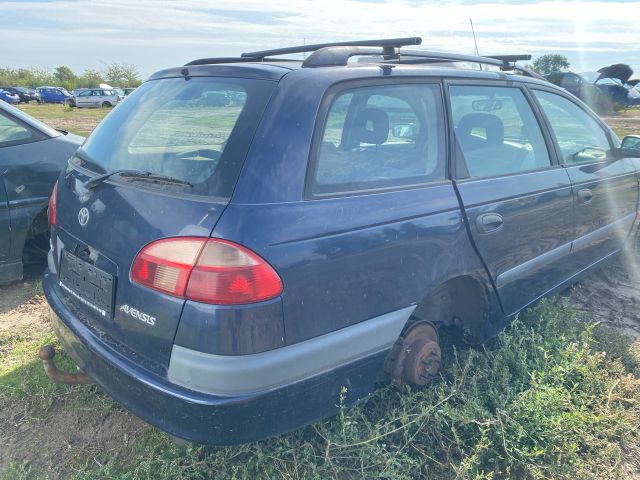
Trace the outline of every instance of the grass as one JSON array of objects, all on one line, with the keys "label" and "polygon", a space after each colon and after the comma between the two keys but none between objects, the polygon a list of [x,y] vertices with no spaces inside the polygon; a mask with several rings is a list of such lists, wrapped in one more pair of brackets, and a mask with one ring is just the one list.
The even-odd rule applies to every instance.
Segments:
[{"label": "grass", "polygon": [[66,107],[60,104],[44,104],[31,103],[27,104],[19,104],[19,108],[34,117],[48,124],[54,128],[60,128],[79,135],[87,136],[95,127],[111,110],[111,108],[72,108]]},{"label": "grass", "polygon": [[[398,392],[387,387],[375,392],[365,404],[350,409],[342,408],[337,416],[278,438],[243,446],[220,448],[197,446],[175,447],[167,437],[153,428],[147,428],[113,461],[104,458],[100,468],[85,458],[76,458],[55,470],[76,479],[245,479],[268,478],[298,479],[357,478],[402,479],[423,478],[461,479],[532,478],[626,478],[628,466],[638,462],[640,411],[640,358],[629,341],[576,320],[575,315],[558,303],[546,300],[486,345],[476,349],[449,345],[445,350],[446,361],[440,379],[425,390]],[[11,405],[43,413],[51,395],[71,395],[90,386],[52,391],[43,374],[31,371],[23,393],[8,389],[17,387],[10,372],[21,372],[24,345],[8,355],[10,366],[0,378],[0,400],[5,408]],[[47,469],[36,471],[27,464],[11,463],[0,479],[44,478]],[[25,393],[41,392],[37,404],[27,404]],[[80,405],[99,395],[92,391],[81,397]],[[108,399],[101,408],[110,408]]]}]

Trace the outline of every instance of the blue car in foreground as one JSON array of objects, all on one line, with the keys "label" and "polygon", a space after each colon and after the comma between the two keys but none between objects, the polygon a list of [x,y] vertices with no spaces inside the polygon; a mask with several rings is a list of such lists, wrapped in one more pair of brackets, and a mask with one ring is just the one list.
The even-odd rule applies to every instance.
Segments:
[{"label": "blue car in foreground", "polygon": [[[438,328],[456,327],[466,342],[482,342],[503,327],[514,315],[545,296],[560,291],[634,244],[638,222],[640,138],[619,139],[596,115],[573,96],[513,64],[529,56],[474,57],[406,48],[420,38],[305,46],[244,54],[239,58],[203,59],[156,73],[107,116],[69,162],[60,177],[50,205],[51,249],[43,285],[57,337],[81,370],[128,410],[176,437],[202,443],[227,444],[247,442],[288,431],[336,412],[341,400],[348,406],[364,400],[381,380],[420,388],[435,377],[441,362]],[[280,55],[313,52],[303,61],[279,60]],[[483,63],[484,71],[452,66],[461,62]],[[370,61],[349,62],[358,55]]]}]

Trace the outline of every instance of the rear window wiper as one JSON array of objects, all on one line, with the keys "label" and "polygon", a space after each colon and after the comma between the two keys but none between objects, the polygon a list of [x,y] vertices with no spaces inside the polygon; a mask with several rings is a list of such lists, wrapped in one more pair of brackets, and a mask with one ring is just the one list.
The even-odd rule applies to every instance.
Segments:
[{"label": "rear window wiper", "polygon": [[88,189],[92,188],[115,175],[126,178],[132,178],[138,180],[145,180],[182,185],[192,187],[194,185],[188,181],[169,176],[158,174],[152,172],[137,170],[115,170],[109,172],[91,177],[84,183],[84,187]]}]

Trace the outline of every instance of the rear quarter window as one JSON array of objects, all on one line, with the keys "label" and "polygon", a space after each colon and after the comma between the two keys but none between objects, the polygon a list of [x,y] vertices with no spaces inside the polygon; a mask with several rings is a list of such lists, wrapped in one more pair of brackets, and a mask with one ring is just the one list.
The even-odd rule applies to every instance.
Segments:
[{"label": "rear quarter window", "polygon": [[396,189],[426,184],[444,179],[446,174],[446,157],[444,153],[444,127],[440,86],[435,84],[400,84],[363,87],[345,90],[336,94],[330,104],[318,143],[315,147],[308,179],[307,192],[312,196],[322,196],[385,189]]}]

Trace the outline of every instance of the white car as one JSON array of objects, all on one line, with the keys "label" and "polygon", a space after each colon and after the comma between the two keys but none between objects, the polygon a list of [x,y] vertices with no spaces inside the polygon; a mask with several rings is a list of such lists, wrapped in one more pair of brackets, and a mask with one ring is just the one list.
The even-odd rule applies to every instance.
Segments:
[{"label": "white car", "polygon": [[89,89],[82,91],[72,97],[76,107],[113,107],[118,103],[119,97],[115,91],[100,88],[98,89]]}]

